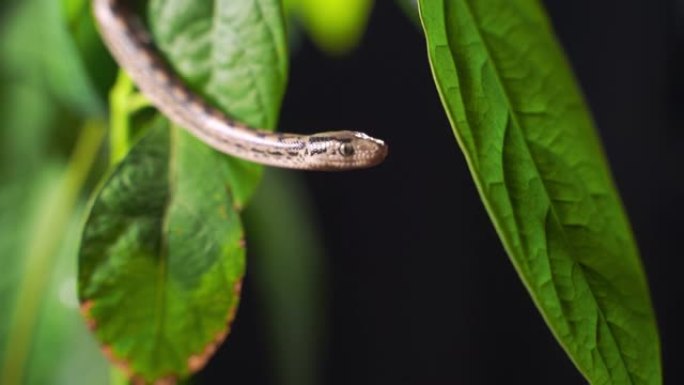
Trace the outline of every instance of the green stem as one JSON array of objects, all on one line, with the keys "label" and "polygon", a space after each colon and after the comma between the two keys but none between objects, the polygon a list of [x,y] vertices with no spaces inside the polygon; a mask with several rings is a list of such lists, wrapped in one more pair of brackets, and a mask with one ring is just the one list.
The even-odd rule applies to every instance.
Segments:
[{"label": "green stem", "polygon": [[131,80],[124,71],[120,71],[117,79],[110,93],[110,109],[111,113],[110,118],[110,164],[116,164],[124,158],[129,148],[129,123],[127,109],[128,96],[133,92],[133,84]]},{"label": "green stem", "polygon": [[8,340],[0,372],[0,385],[22,385],[43,297],[50,278],[56,252],[64,236],[64,231],[78,201],[79,195],[96,159],[104,137],[103,123],[99,121],[87,121],[84,125],[64,175],[57,186],[43,201],[39,216],[31,231],[33,237],[24,259],[25,265],[8,331]]},{"label": "green stem", "polygon": [[135,91],[135,87],[129,76],[123,71],[119,71],[117,79],[110,93],[110,108],[111,112],[110,123],[110,164],[116,164],[122,160],[128,152],[130,145],[130,116],[142,109],[150,106],[149,101],[141,94]]}]

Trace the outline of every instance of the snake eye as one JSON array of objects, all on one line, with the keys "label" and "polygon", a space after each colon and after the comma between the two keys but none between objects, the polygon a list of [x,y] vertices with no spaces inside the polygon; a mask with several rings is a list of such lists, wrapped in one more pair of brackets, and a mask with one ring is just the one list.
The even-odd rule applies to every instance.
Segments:
[{"label": "snake eye", "polygon": [[339,152],[341,155],[346,157],[354,155],[355,151],[354,147],[352,144],[348,143],[343,143],[339,148]]}]

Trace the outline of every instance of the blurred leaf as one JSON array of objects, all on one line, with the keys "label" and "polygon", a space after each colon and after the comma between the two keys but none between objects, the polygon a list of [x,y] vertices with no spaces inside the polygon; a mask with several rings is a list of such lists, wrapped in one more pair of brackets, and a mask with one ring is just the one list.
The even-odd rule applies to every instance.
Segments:
[{"label": "blurred leaf", "polygon": [[30,360],[28,364],[26,384],[44,385],[48,384],[61,385],[107,385],[109,365],[100,352],[97,344],[85,325],[78,309],[76,270],[76,256],[79,238],[79,229],[82,225],[83,208],[75,210],[68,225],[64,229],[64,245],[61,252],[55,258],[55,262],[52,268],[51,277],[42,299],[43,303],[39,316]]},{"label": "blurred leaf", "polygon": [[418,0],[396,0],[397,3],[404,12],[416,25],[420,26],[420,19],[418,11]]},{"label": "blurred leaf", "polygon": [[[31,238],[31,229],[37,228],[43,214],[38,210],[46,206],[44,202],[50,200],[59,176],[59,167],[51,167],[33,175],[33,179],[4,183],[0,189],[0,209],[2,213],[0,217],[0,263],[3,267],[0,277],[0,305],[4,309],[13,309],[16,304],[16,298],[19,285],[22,279],[25,266],[24,261]],[[11,315],[15,311],[9,310],[0,316],[0,363],[5,361],[8,347],[7,343],[9,339]],[[0,364],[0,379],[3,375],[2,364]]]},{"label": "blurred leaf", "polygon": [[[4,272],[0,276],[0,305],[7,310],[5,317],[0,317],[0,383],[9,385],[22,384],[94,384],[86,376],[89,372],[98,378],[106,367],[94,352],[94,346],[85,330],[78,314],[75,292],[74,247],[77,236],[68,233],[68,229],[76,229],[80,221],[75,208],[78,204],[79,193],[96,158],[103,136],[103,129],[94,123],[85,127],[67,169],[56,163],[26,180],[19,180],[3,186],[0,195],[3,215],[0,221],[0,255]],[[66,376],[79,375],[79,380],[63,378],[60,373]],[[71,361],[80,355],[82,360]]]},{"label": "blurred leaf", "polygon": [[202,367],[227,334],[238,303],[241,280],[244,273],[244,256],[242,227],[225,183],[230,170],[220,156],[182,130],[169,130],[168,125],[161,120],[131,151],[106,182],[95,202],[85,227],[80,257],[79,289],[84,311],[97,336],[115,363],[149,381],[165,377],[184,376]]},{"label": "blurred leaf", "polygon": [[590,116],[545,14],[537,0],[420,0],[420,8],[435,78],[444,105],[488,212],[515,267],[553,333],[586,378],[594,384],[661,384],[661,375],[658,334],[646,280],[629,224],[614,185]]},{"label": "blurred leaf", "polygon": [[[244,249],[241,224],[236,211],[247,203],[261,177],[261,167],[217,153],[182,130],[174,128],[170,131],[159,122],[128,154],[99,192],[85,229],[81,252],[80,293],[87,316],[92,322],[97,336],[116,363],[148,381],[164,377],[184,377],[202,367],[226,335],[239,299],[239,286],[244,270]],[[233,116],[248,124],[264,128],[274,128],[277,119],[286,81],[287,61],[282,13],[278,0],[266,0],[198,2],[189,0],[151,0],[150,5],[150,23],[157,43],[173,67],[193,88]]]},{"label": "blurred leaf", "polygon": [[[56,208],[54,199],[60,183],[60,169],[52,167],[45,170],[38,176],[34,176],[33,192],[28,199],[26,194],[12,198],[7,194],[0,194],[3,215],[0,219],[0,261],[4,269],[0,277],[0,306],[8,311],[0,319],[0,362],[12,362],[6,354],[17,354],[18,346],[8,346],[10,335],[16,331],[9,332],[11,316],[19,311],[18,307],[26,307],[27,303],[19,303],[16,298],[22,281],[28,281],[25,286],[43,288],[36,297],[40,302],[26,330],[29,340],[24,341],[25,363],[22,368],[13,368],[23,372],[23,380],[9,379],[7,370],[0,369],[0,378],[3,384],[52,385],[89,385],[106,384],[108,366],[83,322],[78,311],[78,302],[76,297],[75,256],[82,211],[77,209],[66,224],[60,226],[63,231],[51,231],[51,235],[36,232],[53,215]],[[23,266],[23,261],[27,259],[27,245],[50,241],[46,238],[55,239],[58,249],[48,250],[44,266]],[[38,210],[48,206],[48,212]],[[38,269],[43,270],[44,274],[36,274]],[[7,185],[1,191],[7,192]]]},{"label": "blurred leaf", "polygon": [[326,292],[324,253],[317,236],[317,226],[313,223],[312,210],[307,203],[310,199],[300,179],[293,173],[269,169],[251,207],[245,211],[250,246],[255,258],[250,259],[253,283],[263,304],[264,319],[270,333],[270,339],[273,343],[273,362],[276,367],[276,377],[281,385],[312,385],[321,383],[319,368],[323,367],[325,340],[324,336]]},{"label": "blurred leaf", "polygon": [[11,9],[20,1],[18,0],[4,0],[4,1],[0,3],[0,24],[3,23],[8,13],[11,13]]},{"label": "blurred leaf", "polygon": [[284,0],[285,6],[292,14],[300,19],[309,35],[318,47],[329,54],[339,55],[347,53],[358,45],[366,28],[373,4],[373,0]]},{"label": "blurred leaf", "polygon": [[3,60],[0,66],[13,77],[45,89],[66,106],[85,116],[101,115],[103,111],[103,100],[99,98],[83,66],[78,52],[70,35],[60,2],[52,0],[26,0],[17,7],[0,32],[0,50]]},{"label": "blurred leaf", "polygon": [[[49,149],[54,138],[51,133],[54,124],[59,118],[59,109],[47,93],[41,81],[42,76],[36,71],[30,72],[31,76],[18,77],[17,68],[22,61],[20,46],[26,43],[24,32],[31,15],[27,10],[27,2],[11,9],[10,15],[6,16],[0,24],[0,175],[6,185],[15,184],[13,188],[29,188],[26,184],[20,184],[19,179],[26,183],[32,183],[32,179],[40,172],[50,154]],[[34,65],[32,57],[23,57],[25,69]]]},{"label": "blurred leaf", "polygon": [[110,88],[115,78],[117,71],[117,66],[110,56],[107,50],[102,42],[96,29],[93,14],[91,11],[91,0],[62,0],[63,10],[63,18],[68,28],[71,39],[78,51],[80,58],[83,63],[83,68],[97,93],[100,103],[106,99]]},{"label": "blurred leaf", "polygon": [[[40,0],[29,0],[14,7],[6,22],[0,25],[0,105],[0,162],[0,176],[14,178],[30,178],[46,161],[67,159],[81,125],[77,115],[101,114],[102,97],[93,97],[88,91],[88,78],[82,76],[82,68],[77,52],[71,49],[73,43],[66,30],[66,20],[62,18],[59,7],[50,2],[49,6],[44,7]],[[57,56],[59,65],[52,63]]]},{"label": "blurred leaf", "polygon": [[17,183],[14,188],[21,188],[20,180],[30,184],[50,156],[48,150],[51,138],[50,132],[54,123],[58,120],[58,112],[50,98],[45,95],[42,90],[30,85],[16,83],[8,81],[0,85],[0,173],[5,185]]},{"label": "blurred leaf", "polygon": [[75,21],[79,19],[82,19],[84,14],[89,12],[90,8],[91,0],[61,0],[63,10],[70,25]]}]

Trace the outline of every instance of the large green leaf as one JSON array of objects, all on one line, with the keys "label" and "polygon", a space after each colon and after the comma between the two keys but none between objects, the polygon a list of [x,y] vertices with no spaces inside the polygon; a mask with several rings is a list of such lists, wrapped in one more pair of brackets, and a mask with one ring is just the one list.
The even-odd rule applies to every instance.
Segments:
[{"label": "large green leaf", "polygon": [[130,372],[148,380],[185,375],[201,367],[226,335],[237,305],[241,280],[244,273],[244,255],[242,227],[226,182],[231,171],[217,154],[182,130],[170,128],[160,120],[132,150],[105,184],[94,204],[84,231],[80,258],[79,289],[84,311],[110,358]]},{"label": "large green leaf", "polygon": [[151,0],[149,13],[151,26],[157,43],[178,72],[198,90],[217,102],[226,112],[241,119],[244,123],[263,128],[274,128],[277,121],[286,82],[288,66],[283,16],[278,0],[250,0],[237,2],[229,0],[218,0],[207,2],[199,2],[192,0]]},{"label": "large green leaf", "polygon": [[553,333],[582,373],[592,384],[661,384],[661,370],[658,335],[647,284],[634,240],[587,108],[545,14],[537,0],[420,0],[420,9],[435,79],[444,105],[488,212],[515,267]]},{"label": "large green leaf", "polygon": [[[174,68],[198,91],[232,116],[252,126],[267,129],[274,129],[278,119],[281,101],[285,91],[288,67],[284,20],[279,0],[244,0],[239,2],[228,0],[202,1],[188,0],[151,0],[149,13],[151,26],[156,42],[165,54]],[[226,157],[240,175],[231,176],[237,205],[243,207],[256,188],[261,170],[260,166]]]},{"label": "large green leaf", "polygon": [[[202,367],[226,335],[239,299],[239,289],[244,270],[244,243],[238,210],[249,200],[260,178],[261,167],[217,153],[181,129],[158,122],[131,150],[99,192],[85,228],[81,252],[80,293],[84,308],[97,336],[113,360],[130,373],[147,381],[170,377],[184,377]],[[286,81],[287,61],[282,11],[278,0],[260,0],[199,2],[186,0],[151,0],[149,12],[151,28],[156,41],[171,65],[195,90],[237,119],[260,128],[274,128],[277,119]]]}]

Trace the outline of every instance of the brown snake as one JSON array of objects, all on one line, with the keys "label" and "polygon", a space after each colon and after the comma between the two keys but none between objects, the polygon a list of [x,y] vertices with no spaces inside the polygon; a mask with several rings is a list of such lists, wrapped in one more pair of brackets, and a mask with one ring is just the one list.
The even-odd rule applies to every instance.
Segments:
[{"label": "brown snake", "polygon": [[122,0],[93,0],[94,13],[101,35],[113,56],[151,103],[173,121],[210,146],[221,152],[253,162],[277,167],[312,170],[338,171],[370,167],[381,163],[387,155],[387,147],[384,142],[359,132],[339,131],[302,135],[286,133],[276,133],[250,128],[236,121],[192,92],[171,69],[154,45],[150,35],[139,19]]}]

